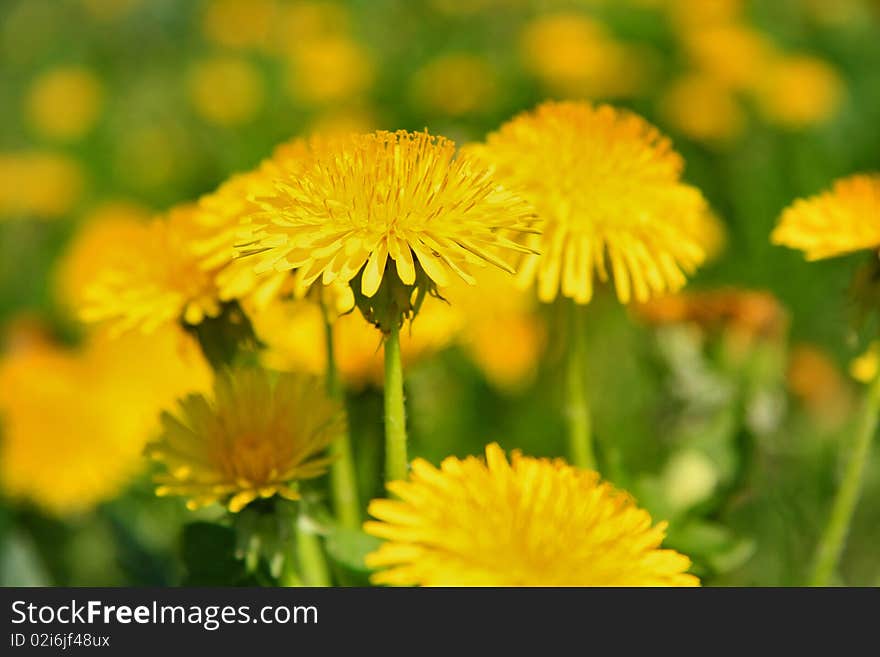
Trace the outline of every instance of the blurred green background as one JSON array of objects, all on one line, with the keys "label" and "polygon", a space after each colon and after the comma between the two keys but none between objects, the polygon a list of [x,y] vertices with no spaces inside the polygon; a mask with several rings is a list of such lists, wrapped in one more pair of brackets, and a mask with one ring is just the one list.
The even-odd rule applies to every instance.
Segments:
[{"label": "blurred green background", "polygon": [[[77,229],[110,200],[157,211],[209,191],[231,173],[252,168],[283,139],[320,130],[427,129],[462,143],[479,139],[506,119],[548,98],[588,98],[631,108],[667,132],[687,162],[685,177],[703,191],[727,230],[722,251],[688,286],[699,291],[727,290],[732,300],[708,321],[648,322],[620,307],[609,294],[596,299],[590,327],[592,396],[603,475],[630,492],[659,519],[670,520],[669,545],[689,554],[706,585],[790,585],[802,583],[840,471],[860,387],[847,376],[848,363],[864,347],[848,285],[864,254],[807,265],[801,254],[771,245],[768,237],[782,209],[796,198],[816,193],[843,175],[880,169],[880,3],[863,0],[600,0],[573,2],[510,0],[354,0],[349,2],[117,0],[1,0],[0,10],[0,326],[19,326],[25,316],[66,344],[76,343],[80,330],[53,292],[53,268]],[[5,584],[154,584],[235,582],[236,563],[231,556],[213,572],[196,571],[193,542],[180,538],[190,517],[177,500],[157,500],[144,473],[118,496],[77,514],[52,514],[10,494],[0,507],[0,580]],[[564,453],[557,379],[561,354],[552,330],[534,379],[510,390],[496,386],[455,346],[410,368],[407,385],[413,453],[437,462],[447,454],[476,454],[492,439],[537,456]],[[880,452],[876,449],[840,574],[847,585],[880,585]],[[350,393],[351,418],[364,498],[379,494],[381,392],[368,388]],[[753,323],[754,298],[729,291],[761,290]]]}]

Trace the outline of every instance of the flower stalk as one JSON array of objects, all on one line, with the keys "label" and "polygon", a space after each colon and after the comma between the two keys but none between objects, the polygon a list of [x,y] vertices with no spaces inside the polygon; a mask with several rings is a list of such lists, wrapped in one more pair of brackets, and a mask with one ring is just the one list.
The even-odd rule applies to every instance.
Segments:
[{"label": "flower stalk", "polygon": [[407,442],[403,388],[403,378],[400,345],[400,325],[392,324],[384,342],[385,381],[384,400],[384,412],[386,439],[386,466],[385,470],[386,482],[406,479],[408,467]]},{"label": "flower stalk", "polygon": [[307,517],[300,515],[296,523],[296,547],[300,565],[302,585],[313,587],[327,587],[331,585],[331,579],[329,569],[324,554],[320,538],[316,532],[312,522]]},{"label": "flower stalk", "polygon": [[809,583],[812,586],[828,586],[836,571],[846,540],[861,490],[865,471],[869,458],[873,438],[876,433],[880,416],[880,376],[876,376],[868,388],[866,397],[857,422],[854,442],[851,454],[833,504],[830,517],[819,543]]},{"label": "flower stalk", "polygon": [[[355,465],[348,426],[346,430],[340,433],[331,446],[331,453],[334,458],[331,466],[330,475],[331,490],[336,517],[341,526],[351,529],[359,529],[361,521],[361,517]],[[344,402],[344,391],[336,367],[333,340],[333,327],[323,298],[321,304],[324,321],[326,358],[326,382],[328,394],[333,398]]]},{"label": "flower stalk", "polygon": [[567,426],[568,450],[572,464],[580,468],[595,469],[596,465],[592,437],[591,417],[586,387],[586,340],[584,316],[586,311],[586,306],[573,302],[569,306],[569,350],[565,383],[565,415]]}]

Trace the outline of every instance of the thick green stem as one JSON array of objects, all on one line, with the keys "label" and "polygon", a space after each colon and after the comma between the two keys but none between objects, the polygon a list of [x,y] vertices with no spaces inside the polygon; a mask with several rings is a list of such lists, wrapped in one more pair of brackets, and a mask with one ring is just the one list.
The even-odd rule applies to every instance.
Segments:
[{"label": "thick green stem", "polygon": [[301,580],[304,586],[319,587],[327,587],[331,585],[331,579],[320,538],[307,518],[300,516],[296,526],[296,545],[299,559]]},{"label": "thick green stem", "polygon": [[386,463],[385,476],[386,482],[406,479],[408,466],[402,367],[399,337],[400,328],[395,324],[386,337],[384,345],[385,359],[385,382],[384,397],[386,448]]},{"label": "thick green stem", "polygon": [[[330,479],[334,508],[338,522],[343,526],[352,529],[359,529],[361,521],[360,507],[355,467],[349,433],[347,429],[337,437],[331,447],[331,453],[334,458],[330,472]],[[326,357],[326,374],[328,394],[344,402],[344,392],[336,369],[333,340],[333,328],[322,301],[324,313]]]},{"label": "thick green stem", "polygon": [[569,455],[572,464],[578,467],[592,469],[596,467],[592,438],[590,412],[586,388],[586,338],[584,322],[586,307],[573,302],[570,307],[569,340],[569,348],[565,387],[565,416],[567,424]]},{"label": "thick green stem", "polygon": [[830,517],[819,543],[817,550],[810,582],[811,586],[828,586],[836,571],[844,546],[861,489],[864,472],[868,462],[873,438],[876,433],[880,414],[880,376],[870,384],[859,417],[852,451],[834,501]]}]

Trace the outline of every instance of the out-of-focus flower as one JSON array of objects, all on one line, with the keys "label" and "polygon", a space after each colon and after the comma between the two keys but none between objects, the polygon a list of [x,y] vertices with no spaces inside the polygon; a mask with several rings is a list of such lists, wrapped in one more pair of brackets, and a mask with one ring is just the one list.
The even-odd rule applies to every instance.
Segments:
[{"label": "out-of-focus flower", "polygon": [[296,47],[295,44],[317,39],[350,35],[351,23],[348,7],[339,2],[330,0],[298,0],[297,2],[281,4],[278,9],[273,28],[273,49],[282,55],[290,52],[291,47]]},{"label": "out-of-focus flower", "polygon": [[684,272],[690,273],[706,258],[702,243],[709,210],[699,190],[680,181],[684,162],[655,128],[636,115],[607,106],[573,102],[548,102],[507,122],[482,144],[470,147],[469,151],[492,166],[497,179],[535,205],[543,234],[529,237],[528,245],[541,255],[527,254],[518,270],[522,283],[536,282],[539,299],[550,303],[559,293],[580,303],[589,303],[594,291],[593,275],[607,281],[606,251],[619,300],[626,304],[632,297],[639,301],[679,288],[687,281]]},{"label": "out-of-focus flower", "polygon": [[607,31],[603,25],[582,15],[565,13],[539,17],[527,25],[521,37],[521,48],[524,65],[547,86],[551,92],[572,97],[615,97],[630,96],[639,92],[644,86],[646,76],[645,59],[638,48],[617,42]]},{"label": "out-of-focus flower", "polygon": [[206,121],[222,126],[231,126],[245,123],[253,119],[262,107],[264,98],[264,85],[260,72],[250,61],[239,57],[224,56],[211,58],[196,63],[190,73],[188,81],[189,100],[197,114]]},{"label": "out-of-focus flower", "polygon": [[[298,300],[278,300],[255,312],[246,306],[256,335],[265,346],[262,361],[266,367],[283,371],[305,371],[317,375],[326,374],[325,322],[320,306],[310,299]],[[349,386],[356,389],[369,385],[382,386],[384,369],[381,341],[374,328],[357,313],[346,313],[333,318],[333,337],[335,365],[343,381]],[[455,309],[439,300],[427,299],[416,320],[400,334],[401,352],[404,365],[408,367],[451,344],[460,330],[463,318]]]},{"label": "out-of-focus flower", "polygon": [[297,282],[305,288],[321,277],[323,284],[350,281],[362,272],[359,292],[366,298],[374,297],[382,284],[390,259],[402,284],[416,286],[421,271],[436,286],[448,286],[452,275],[473,283],[469,268],[487,263],[510,269],[495,253],[496,249],[524,250],[500,234],[500,230],[524,230],[529,217],[529,206],[497,185],[487,171],[465,156],[454,159],[454,142],[425,133],[381,132],[309,141],[310,156],[300,172],[275,181],[275,194],[258,199],[264,211],[251,216],[254,235],[253,244],[243,246],[244,253],[255,249],[261,271],[296,269]]},{"label": "out-of-focus flower", "polygon": [[409,481],[394,481],[387,486],[397,499],[377,499],[370,502],[369,513],[379,520],[365,523],[365,531],[387,541],[367,558],[368,566],[382,569],[373,575],[374,582],[400,585],[501,586],[696,586],[700,580],[686,572],[691,564],[686,556],[660,547],[665,534],[665,522],[654,526],[648,513],[636,506],[630,496],[601,481],[595,472],[576,469],[559,460],[535,459],[514,452],[509,463],[502,449],[494,443],[486,447],[486,459],[448,457],[439,469],[420,459],[414,460]]},{"label": "out-of-focus flower", "polygon": [[279,11],[277,0],[210,0],[205,6],[201,20],[202,31],[206,38],[217,45],[234,49],[263,49],[270,43],[273,27]]},{"label": "out-of-focus flower", "polygon": [[805,199],[799,199],[785,209],[771,237],[773,243],[802,250],[808,260],[824,259],[864,249],[880,250],[880,174],[860,174],[837,180],[831,190]]},{"label": "out-of-focus flower", "polygon": [[22,340],[13,335],[9,341],[11,347],[0,362],[0,422],[3,428],[3,440],[0,444],[0,484],[9,497],[31,501],[51,513],[62,514],[81,512],[116,495],[143,465],[142,449],[158,426],[159,411],[180,395],[208,387],[211,374],[195,343],[175,326],[147,335],[133,333],[114,340],[104,331],[90,336],[84,346],[75,350],[65,349],[38,338]]},{"label": "out-of-focus flower", "polygon": [[786,55],[773,58],[763,69],[761,81],[757,89],[758,106],[770,121],[796,129],[822,123],[830,119],[838,110],[843,96],[844,84],[836,70],[827,62],[817,57],[806,55]]},{"label": "out-of-focus flower", "polygon": [[743,133],[746,117],[740,103],[733,92],[725,85],[713,77],[702,74],[690,74],[675,80],[664,93],[660,101],[660,109],[667,123],[678,132],[693,140],[717,144],[726,144],[736,139]]},{"label": "out-of-focus flower", "polygon": [[662,5],[671,19],[673,27],[681,33],[687,34],[702,29],[712,27],[730,25],[740,22],[743,17],[745,0],[702,0],[698,3],[691,0],[655,0],[652,4]]},{"label": "out-of-focus flower", "polygon": [[319,476],[327,470],[330,460],[323,452],[346,429],[344,412],[339,402],[329,398],[320,379],[302,375],[277,374],[257,369],[242,369],[221,374],[216,379],[212,396],[192,395],[182,400],[178,415],[162,414],[163,435],[148,446],[148,455],[165,466],[167,472],[157,477],[157,496],[176,495],[188,497],[187,507],[193,509],[216,502],[225,504],[231,512],[237,512],[256,499],[278,495],[288,499],[299,499],[298,482]]},{"label": "out-of-focus flower", "polygon": [[424,109],[451,116],[458,116],[476,112],[491,110],[496,97],[498,85],[496,73],[485,58],[476,55],[463,53],[449,53],[437,57],[431,60],[414,75],[411,84],[411,93],[416,104]]},{"label": "out-of-focus flower", "polygon": [[103,98],[103,92],[101,83],[94,73],[86,69],[73,67],[55,69],[41,75],[32,83],[26,98],[25,111],[28,122],[37,133],[46,138],[67,141],[80,139],[92,129],[100,114]]},{"label": "out-of-focus flower", "polygon": [[460,317],[457,341],[490,382],[502,389],[516,388],[530,381],[536,370],[545,345],[546,329],[536,312],[537,301],[532,290],[525,291],[516,287],[514,278],[500,270],[487,268],[476,273],[477,284],[472,286],[457,282],[443,291],[443,296]]},{"label": "out-of-focus flower", "polygon": [[345,36],[326,37],[291,43],[287,52],[288,66],[286,89],[291,98],[297,101],[317,105],[322,105],[345,101],[349,102],[361,95],[372,85],[374,74],[374,67],[370,53],[360,44]]},{"label": "out-of-focus flower", "polygon": [[763,73],[775,51],[773,46],[763,34],[743,24],[731,24],[689,31],[684,38],[685,51],[690,59],[693,67],[698,71],[716,80],[716,82],[735,90],[749,91],[755,89],[762,80]]},{"label": "out-of-focus flower", "polygon": [[86,287],[80,318],[88,322],[110,321],[118,332],[136,328],[149,332],[164,324],[182,320],[189,324],[198,324],[207,316],[216,316],[220,309],[213,273],[203,268],[192,246],[200,235],[201,228],[195,218],[197,210],[195,204],[175,207],[165,215],[141,227],[139,239],[126,230],[120,236],[124,241],[106,244],[107,252],[112,254],[105,268],[101,268],[93,282]]},{"label": "out-of-focus flower", "polygon": [[78,162],[60,153],[31,151],[16,153],[0,153],[0,218],[17,217],[55,218],[68,214],[80,199],[84,186],[84,174]]},{"label": "out-of-focus flower", "polygon": [[850,365],[850,375],[859,382],[866,383],[872,382],[877,376],[880,369],[880,341],[873,341],[865,352],[853,360]]},{"label": "out-of-focus flower", "polygon": [[687,323],[696,325],[705,330],[724,330],[749,338],[768,338],[775,339],[783,336],[787,330],[788,324],[787,315],[777,299],[770,293],[756,290],[722,289],[708,292],[688,292],[662,297],[634,306],[635,313],[644,320],[653,324]]},{"label": "out-of-focus flower", "polygon": [[143,237],[145,224],[150,217],[150,210],[136,203],[125,201],[106,201],[93,209],[83,218],[81,226],[73,238],[55,269],[54,280],[55,295],[60,304],[72,310],[78,309],[85,303],[87,287],[95,281],[102,269],[125,267],[128,263],[128,249],[118,247],[125,244],[135,244]]},{"label": "out-of-focus flower", "polygon": [[791,349],[786,377],[788,386],[793,395],[801,401],[809,412],[826,426],[837,427],[847,420],[851,407],[851,395],[846,383],[837,366],[827,353],[815,346],[807,344],[800,344]]}]

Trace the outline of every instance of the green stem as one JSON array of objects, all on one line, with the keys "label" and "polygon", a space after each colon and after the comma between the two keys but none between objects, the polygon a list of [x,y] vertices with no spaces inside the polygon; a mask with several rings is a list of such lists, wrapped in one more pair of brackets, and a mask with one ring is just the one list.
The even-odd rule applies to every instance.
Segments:
[{"label": "green stem", "polygon": [[400,329],[395,323],[384,341],[385,363],[385,378],[384,401],[386,441],[386,482],[406,479],[408,467],[407,442],[403,388],[403,378],[399,336]]},{"label": "green stem", "polygon": [[331,579],[320,538],[307,518],[300,516],[297,521],[296,530],[296,544],[299,560],[302,582],[303,586],[320,587],[327,587],[331,585]]},{"label": "green stem", "polygon": [[569,454],[572,464],[578,467],[592,469],[596,468],[591,431],[591,419],[585,380],[586,372],[586,338],[584,322],[586,307],[573,302],[570,307],[569,342],[569,350],[565,386],[565,416],[567,423]]},{"label": "green stem", "polygon": [[[337,437],[331,447],[331,453],[334,458],[331,466],[330,475],[331,490],[337,519],[342,526],[352,529],[359,529],[361,518],[355,466],[349,432],[346,430]],[[328,394],[332,397],[344,401],[344,393],[336,367],[333,340],[333,328],[322,299],[321,307],[324,315],[326,358],[326,374]]]},{"label": "green stem", "polygon": [[836,495],[829,520],[818,545],[810,582],[811,586],[828,586],[837,568],[844,546],[861,489],[864,472],[868,462],[872,440],[877,430],[880,413],[880,377],[876,377],[870,385],[858,419],[852,453],[846,467],[842,481]]}]

